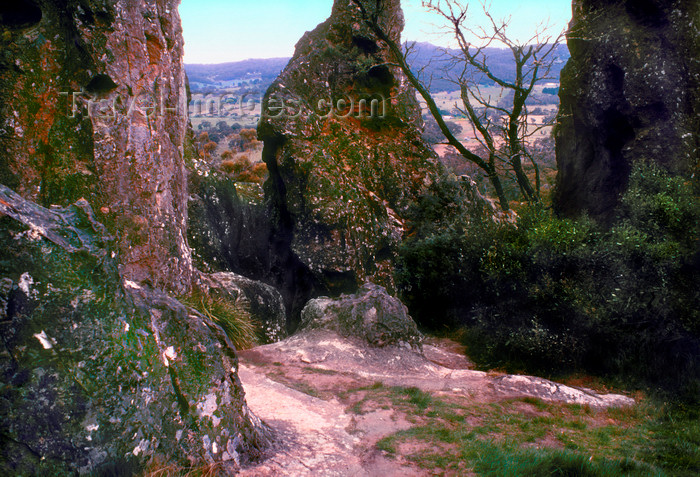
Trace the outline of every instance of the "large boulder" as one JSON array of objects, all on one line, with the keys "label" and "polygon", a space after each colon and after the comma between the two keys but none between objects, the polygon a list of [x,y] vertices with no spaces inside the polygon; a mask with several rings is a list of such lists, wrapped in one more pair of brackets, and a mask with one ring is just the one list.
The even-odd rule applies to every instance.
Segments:
[{"label": "large boulder", "polygon": [[700,16],[700,3],[686,0],[626,0],[615,2],[604,0],[573,0],[573,17],[568,36],[571,58],[561,74],[561,105],[556,136],[556,152],[559,171],[555,197],[555,208],[567,215],[576,215],[584,212],[604,221],[612,217],[620,194],[626,188],[632,161],[639,160],[654,161],[673,173],[690,176],[698,171],[700,152],[700,35],[698,20]]},{"label": "large boulder", "polygon": [[[367,279],[393,289],[392,260],[405,231],[405,213],[408,206],[438,174],[439,166],[435,154],[421,139],[421,112],[413,90],[399,68],[393,65],[389,50],[362,21],[360,10],[353,1],[336,0],[329,19],[302,37],[290,62],[265,95],[258,135],[264,142],[263,157],[271,175],[264,188],[272,207],[276,239],[285,242],[275,245],[278,251],[286,247],[312,275],[312,285],[330,294],[353,291]],[[395,41],[399,42],[404,20],[399,0],[376,2],[363,0],[364,7],[372,10],[380,8],[379,22]]]},{"label": "large boulder", "polygon": [[122,274],[132,281],[182,293],[190,288],[193,273],[190,249],[186,241],[187,201],[183,143],[187,124],[186,89],[181,28],[177,0],[68,0],[60,2],[45,0],[19,0],[1,3],[0,12],[0,182],[27,198],[47,207],[51,205],[66,206],[83,197],[88,199],[99,218],[116,238]]},{"label": "large boulder", "polygon": [[222,328],[209,318],[163,293],[120,277],[110,247],[113,241],[84,199],[67,208],[45,209],[0,185],[0,334],[2,341],[0,352],[0,468],[1,475],[73,475],[77,474],[124,475],[137,472],[153,461],[186,467],[219,462],[234,471],[239,465],[260,455],[269,438],[267,429],[247,408],[237,372],[238,363],[234,348]]},{"label": "large boulder", "polygon": [[372,347],[397,346],[419,349],[422,341],[422,336],[407,309],[400,300],[388,294],[383,287],[367,282],[360,289],[356,294],[346,295],[336,298],[321,297],[310,301],[303,309],[299,333],[314,330],[331,330],[345,337],[358,339]]}]

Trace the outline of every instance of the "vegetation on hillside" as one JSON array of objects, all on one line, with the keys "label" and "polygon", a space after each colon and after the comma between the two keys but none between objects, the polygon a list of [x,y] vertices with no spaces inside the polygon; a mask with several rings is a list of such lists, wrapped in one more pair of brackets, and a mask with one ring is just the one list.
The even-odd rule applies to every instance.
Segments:
[{"label": "vegetation on hillside", "polygon": [[[552,74],[557,58],[558,45],[564,38],[563,32],[555,36],[549,34],[546,27],[535,28],[533,36],[525,42],[514,41],[508,34],[508,20],[494,20],[487,5],[483,4],[484,13],[489,20],[488,27],[471,27],[467,3],[459,0],[447,0],[443,3],[423,2],[424,7],[442,18],[450,35],[459,47],[457,50],[443,52],[452,68],[445,68],[441,75],[455,84],[460,92],[460,105],[454,107],[469,120],[475,137],[486,153],[481,155],[474,153],[464,142],[457,138],[445,121],[444,111],[440,109],[422,72],[415,73],[410,63],[411,46],[403,48],[382,25],[382,10],[369,8],[359,0],[352,0],[362,14],[362,20],[388,49],[393,60],[423,100],[448,144],[454,148],[463,158],[477,166],[488,179],[502,210],[507,212],[511,206],[504,190],[504,183],[509,180],[515,182],[524,200],[532,204],[540,203],[541,175],[534,155],[529,152],[530,138],[541,128],[533,127],[528,120],[527,102],[537,84],[555,78]],[[503,45],[512,55],[514,74],[511,79],[496,74],[485,49],[492,44]],[[484,80],[499,87],[500,92],[495,99],[481,90]],[[526,171],[523,164],[532,165],[534,182]]]}]

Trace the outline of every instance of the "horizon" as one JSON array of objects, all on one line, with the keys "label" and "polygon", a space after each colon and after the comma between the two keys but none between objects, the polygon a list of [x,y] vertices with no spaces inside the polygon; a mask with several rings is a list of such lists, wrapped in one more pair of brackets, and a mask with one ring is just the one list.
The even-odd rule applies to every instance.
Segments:
[{"label": "horizon", "polygon": [[[248,58],[240,60],[226,61],[219,63],[197,63],[185,62],[186,65],[191,66],[210,66],[243,63],[248,61],[253,62],[271,60],[289,60],[293,57],[291,55],[289,56],[267,57],[263,58]],[[416,41],[416,45],[426,44],[430,45],[434,47],[441,47],[430,42],[420,41]],[[492,49],[507,50],[507,47],[489,47],[485,50]],[[564,42],[559,45],[568,49],[568,45]],[[407,41],[412,41],[410,40],[404,40]]]},{"label": "horizon", "polygon": [[[293,56],[295,45],[305,32],[312,30],[330,16],[333,0],[306,0],[294,2],[280,2],[276,0],[260,0],[253,2],[238,0],[182,0],[179,10],[182,21],[185,44],[185,63],[191,65],[207,65],[239,62],[248,60],[285,59]],[[510,36],[522,42],[532,35],[534,25],[549,21],[553,33],[565,29],[571,17],[571,0],[522,0],[493,0],[490,11],[497,20],[511,15]],[[406,25],[403,34],[403,41],[424,42],[443,47],[453,46],[448,36],[440,31],[436,24],[439,19],[435,14],[428,13],[421,5],[421,0],[402,0]],[[474,27],[484,23],[485,18],[478,2],[472,6]],[[274,35],[261,34],[265,25],[275,25]],[[232,24],[230,18],[244,20]],[[264,19],[260,21],[244,21],[250,19]]]}]

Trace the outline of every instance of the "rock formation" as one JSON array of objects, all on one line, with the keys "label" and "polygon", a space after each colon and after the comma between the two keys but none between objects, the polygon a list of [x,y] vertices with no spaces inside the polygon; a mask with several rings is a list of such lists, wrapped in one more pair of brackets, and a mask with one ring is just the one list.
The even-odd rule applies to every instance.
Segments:
[{"label": "rock formation", "polygon": [[261,344],[273,343],[287,337],[287,317],[282,295],[274,288],[264,283],[247,278],[243,276],[227,272],[221,272],[208,275],[203,275],[204,289],[219,291],[229,296],[242,305],[244,309],[248,310],[252,317],[259,325]]},{"label": "rock formation", "polygon": [[[307,283],[331,294],[353,291],[367,279],[391,289],[393,285],[391,264],[396,248],[404,233],[404,214],[407,206],[438,173],[437,159],[420,138],[421,116],[414,92],[399,69],[391,65],[389,51],[362,22],[360,11],[353,1],[337,0],[330,18],[300,39],[293,58],[265,95],[258,137],[265,142],[263,157],[271,174],[266,184],[266,195],[272,206],[278,255],[288,249],[299,264],[300,270],[292,272],[285,286],[290,289],[308,271]],[[398,42],[404,22],[399,0],[381,2],[380,23]],[[366,8],[377,8],[377,3],[363,0]]]},{"label": "rock formation", "polygon": [[0,408],[4,417],[0,425],[0,471],[4,475],[68,475],[93,473],[100,475],[135,473],[153,460],[186,466],[220,461],[234,469],[241,463],[258,456],[268,439],[266,427],[248,411],[237,372],[238,360],[225,332],[214,321],[159,291],[154,291],[118,276],[116,261],[109,252],[110,238],[84,198],[68,208],[44,209],[0,184],[0,246],[4,252],[0,265],[0,332],[4,344],[0,353]]},{"label": "rock formation", "polygon": [[322,298],[310,300],[302,312],[300,332],[318,329],[332,330],[345,337],[356,338],[373,347],[381,347],[391,345],[419,349],[422,337],[413,319],[409,316],[407,308],[397,298],[389,296],[383,287],[370,283],[365,283],[356,295],[343,295],[338,299]]},{"label": "rock formation", "polygon": [[620,193],[625,190],[631,163],[637,160],[654,161],[672,172],[689,176],[697,172],[700,151],[700,3],[682,0],[628,0],[617,2],[598,0],[573,0],[573,18],[568,36],[568,44],[572,57],[562,72],[560,94],[561,102],[556,151],[559,170],[555,200],[557,209],[568,216],[585,212],[603,220],[611,218]]},{"label": "rock formation", "polygon": [[266,427],[248,411],[238,377],[235,351],[223,329],[212,320],[165,294],[186,295],[193,285],[224,289],[230,297],[245,297],[253,313],[275,310],[278,323],[282,318],[278,293],[234,277],[202,277],[193,267],[186,239],[187,191],[183,146],[187,120],[181,29],[176,0],[67,0],[18,0],[0,5],[0,335],[3,341],[0,350],[0,472],[4,475],[125,474],[140,471],[150,460],[193,466],[225,461],[232,467],[258,455],[266,440]]},{"label": "rock formation", "polygon": [[117,238],[123,276],[183,294],[191,287],[192,271],[190,251],[186,243],[186,177],[183,158],[183,141],[187,122],[186,109],[182,102],[186,99],[181,28],[176,1],[68,1],[60,6],[48,1],[19,0],[0,7],[2,36],[0,42],[0,181],[23,196],[46,206],[55,205],[66,206],[83,197],[89,199],[101,222],[105,222]]}]

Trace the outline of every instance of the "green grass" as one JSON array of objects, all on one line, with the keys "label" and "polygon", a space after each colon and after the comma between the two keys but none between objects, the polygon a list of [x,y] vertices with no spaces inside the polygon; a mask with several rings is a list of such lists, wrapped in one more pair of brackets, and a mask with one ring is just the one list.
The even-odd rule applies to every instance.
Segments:
[{"label": "green grass", "polygon": [[447,402],[414,388],[391,388],[377,391],[392,401],[395,409],[410,413],[415,419],[416,426],[386,437],[378,442],[377,448],[391,455],[397,455],[409,447],[412,453],[402,456],[420,467],[433,471],[462,473],[470,470],[480,475],[495,476],[666,476],[692,476],[700,474],[700,417],[697,409],[681,409],[662,404],[643,403],[630,408],[597,410],[584,406],[547,403],[531,398],[488,403],[468,402]]},{"label": "green grass", "polygon": [[304,371],[315,374],[323,375],[332,376],[338,375],[340,373],[338,371],[330,370],[319,368],[312,367],[308,366],[310,367],[304,367]]},{"label": "green grass", "polygon": [[179,298],[181,302],[199,312],[221,326],[233,344],[238,349],[248,349],[255,345],[258,340],[259,327],[248,311],[228,296],[224,296],[212,291],[206,292],[194,290],[191,295]]},{"label": "green grass", "polygon": [[517,477],[526,475],[534,477],[565,476],[579,477],[592,476],[607,476],[616,477],[624,475],[660,475],[656,472],[648,469],[636,462],[625,459],[619,460],[603,460],[591,459],[582,454],[565,451],[534,449],[508,449],[501,446],[489,443],[477,445],[478,452],[474,469],[479,475],[505,477],[510,476]]},{"label": "green grass", "polygon": [[408,398],[408,402],[416,406],[419,410],[424,411],[431,404],[433,399],[431,395],[415,387],[407,388],[396,387],[391,389],[399,399],[404,397],[404,396]]}]

